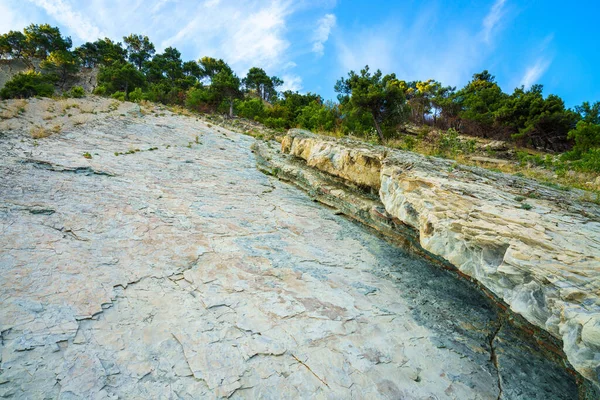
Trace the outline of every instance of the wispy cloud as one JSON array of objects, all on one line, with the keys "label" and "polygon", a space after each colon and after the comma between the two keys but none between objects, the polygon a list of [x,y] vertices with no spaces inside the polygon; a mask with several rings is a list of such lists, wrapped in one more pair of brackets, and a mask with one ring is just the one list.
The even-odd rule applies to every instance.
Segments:
[{"label": "wispy cloud", "polygon": [[192,46],[198,57],[208,55],[225,59],[238,71],[245,70],[253,66],[258,66],[264,68],[277,68],[289,61],[286,57],[286,51],[291,43],[285,38],[287,19],[292,12],[291,3],[272,0],[257,7],[255,2],[241,1],[234,4],[210,0],[192,10],[187,10],[187,24],[161,42],[160,48],[171,46]]},{"label": "wispy cloud", "polygon": [[0,26],[2,30],[0,34],[8,32],[10,30],[20,30],[30,22],[28,21],[12,9],[11,5],[0,2]]},{"label": "wispy cloud", "polygon": [[302,81],[301,77],[300,77],[296,75],[283,75],[282,79],[284,80],[284,83],[280,89],[281,90],[283,91],[290,90],[294,92],[297,91],[301,91],[303,88]]},{"label": "wispy cloud", "polygon": [[535,64],[532,65],[527,68],[521,80],[520,84],[526,88],[530,88],[533,84],[537,83],[547,70],[551,64],[551,60],[547,59],[538,59]]},{"label": "wispy cloud", "polygon": [[69,28],[80,39],[84,41],[93,41],[102,36],[101,30],[96,26],[83,14],[74,10],[69,3],[63,0],[29,0],[34,4],[42,8],[52,17],[57,21]]},{"label": "wispy cloud", "polygon": [[482,37],[485,43],[489,43],[491,39],[493,31],[496,28],[504,14],[504,7],[507,0],[496,0],[489,12],[486,16],[483,21]]},{"label": "wispy cloud", "polygon": [[327,41],[332,30],[336,24],[336,16],[332,14],[327,14],[318,21],[317,27],[314,33],[312,51],[321,57],[324,53],[324,45]]}]

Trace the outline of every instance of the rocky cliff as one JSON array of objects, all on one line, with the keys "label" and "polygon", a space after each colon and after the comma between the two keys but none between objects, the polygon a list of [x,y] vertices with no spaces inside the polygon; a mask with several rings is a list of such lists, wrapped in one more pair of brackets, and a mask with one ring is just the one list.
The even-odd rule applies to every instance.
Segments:
[{"label": "rocky cliff", "polygon": [[[97,87],[97,80],[98,68],[83,68],[65,83],[64,91],[69,90],[75,86],[82,86],[86,91],[91,93]],[[0,89],[2,89],[7,82],[12,79],[14,75],[28,71],[29,67],[21,60],[0,60]],[[34,61],[34,68],[39,71],[40,62],[37,60]]]},{"label": "rocky cliff", "polygon": [[[338,140],[292,129],[281,141],[281,155],[262,143],[255,146],[263,169],[299,184],[320,200],[365,223],[391,236],[400,234],[424,253],[456,268],[460,273],[476,281],[499,301],[533,325],[542,329],[561,341],[563,350],[572,366],[586,378],[598,384],[600,367],[600,207],[578,201],[579,191],[564,192],[521,178],[480,169],[459,166],[450,161],[422,156],[413,153],[393,150],[349,140]],[[303,164],[337,178],[338,187],[328,186],[294,160],[302,160]]]},{"label": "rocky cliff", "polygon": [[[193,116],[177,115],[157,105],[121,102],[93,97],[55,101],[50,99],[0,101],[0,384],[0,398],[22,399],[255,398],[356,399],[599,399],[591,385],[566,366],[561,355],[554,352],[558,340],[539,329],[526,333],[476,285],[439,268],[442,259],[416,257],[340,214],[352,216],[396,239],[418,244],[419,231],[387,213],[372,180],[353,185],[351,168],[362,174],[379,160],[384,167],[389,156],[374,148],[349,147],[347,179],[337,178],[279,150],[276,142],[258,142],[252,155],[254,140]],[[291,180],[311,195],[257,170],[257,158],[261,169]],[[362,160],[352,167],[351,158],[360,155]],[[314,203],[314,197],[336,209]]]}]

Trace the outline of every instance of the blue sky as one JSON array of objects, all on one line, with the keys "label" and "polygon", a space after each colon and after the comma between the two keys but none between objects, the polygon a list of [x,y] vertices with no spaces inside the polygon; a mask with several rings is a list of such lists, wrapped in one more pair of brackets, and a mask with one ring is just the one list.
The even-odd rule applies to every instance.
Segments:
[{"label": "blue sky", "polygon": [[600,101],[600,0],[575,0],[568,2],[557,0],[449,0],[445,1],[267,0],[0,0],[0,31],[22,29],[26,24],[47,22],[60,27],[64,34],[71,36],[75,45],[103,36],[118,39],[130,33],[147,34],[160,50],[172,45],[181,51],[185,60],[209,56],[224,58],[242,77],[250,66],[262,66],[269,74],[281,76],[289,89],[316,92],[328,99],[334,99],[333,83],[351,69],[358,70],[367,64],[386,73],[395,72],[400,79],[411,80],[434,78],[447,85],[463,86],[474,73],[486,69],[493,73],[504,90],[510,92],[517,86],[543,83],[545,94],[559,94],[570,108],[584,101]]}]

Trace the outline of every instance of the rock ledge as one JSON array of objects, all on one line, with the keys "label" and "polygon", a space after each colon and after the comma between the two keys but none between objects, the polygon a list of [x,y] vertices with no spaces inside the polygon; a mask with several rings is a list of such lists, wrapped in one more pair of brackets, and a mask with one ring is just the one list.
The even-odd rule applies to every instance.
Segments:
[{"label": "rock ledge", "polygon": [[364,222],[364,215],[377,213],[377,205],[382,203],[381,218],[393,218],[401,224],[423,250],[450,263],[462,273],[477,281],[529,322],[561,340],[568,360],[580,374],[598,385],[600,381],[600,207],[575,201],[578,190],[566,192],[550,188],[530,180],[471,167],[458,166],[452,162],[349,140],[318,136],[304,130],[290,130],[281,141],[282,152],[304,160],[308,166],[338,178],[354,190],[372,192],[372,204],[356,204],[344,213]]}]

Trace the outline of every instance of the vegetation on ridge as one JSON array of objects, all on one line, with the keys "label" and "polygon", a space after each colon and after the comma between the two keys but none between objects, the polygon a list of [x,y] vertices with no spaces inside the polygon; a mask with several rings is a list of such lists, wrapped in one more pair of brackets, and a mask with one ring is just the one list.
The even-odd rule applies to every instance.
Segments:
[{"label": "vegetation on ridge", "polygon": [[[198,112],[235,115],[261,123],[270,128],[279,130],[300,127],[315,131],[373,139],[410,150],[429,148],[428,153],[455,158],[471,153],[475,142],[461,139],[461,135],[505,141],[520,149],[529,148],[564,154],[539,156],[533,150],[514,154],[522,163],[533,164],[553,171],[559,176],[573,170],[589,173],[600,173],[600,102],[583,104],[573,109],[566,108],[562,99],[555,95],[544,96],[542,85],[534,85],[530,88],[518,87],[510,94],[504,93],[488,70],[475,74],[461,90],[435,81],[404,81],[392,74],[384,75],[379,71],[371,72],[368,66],[357,73],[352,71],[336,83],[337,102],[325,101],[319,94],[278,91],[284,81],[257,67],[252,67],[244,78],[239,77],[224,60],[204,57],[197,61],[183,61],[177,48],[169,47],[157,54],[155,47],[147,36],[133,34],[123,38],[123,43],[106,38],[86,43],[74,49],[70,38],[62,36],[59,29],[46,24],[38,25],[31,24],[21,32],[11,31],[0,36],[0,58],[21,60],[31,68],[30,72],[16,75],[0,92],[1,98],[25,98],[33,96],[51,96],[56,86],[65,92],[67,82],[82,68],[98,68],[98,86],[94,93],[120,100],[147,101],[185,107]],[[82,96],[79,88],[67,92],[73,96]],[[417,126],[412,131],[406,126]]]}]

